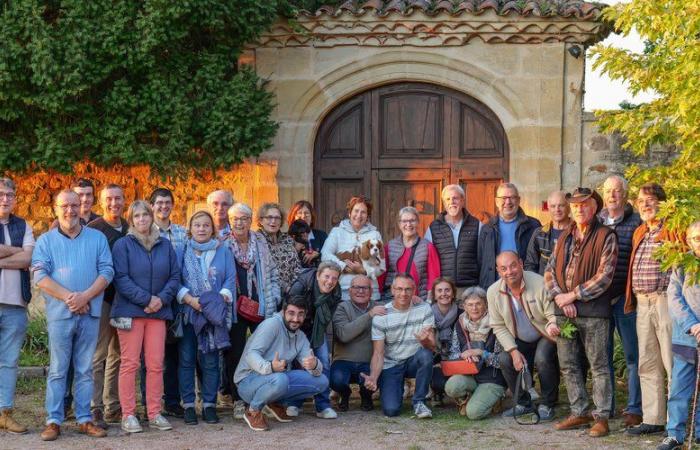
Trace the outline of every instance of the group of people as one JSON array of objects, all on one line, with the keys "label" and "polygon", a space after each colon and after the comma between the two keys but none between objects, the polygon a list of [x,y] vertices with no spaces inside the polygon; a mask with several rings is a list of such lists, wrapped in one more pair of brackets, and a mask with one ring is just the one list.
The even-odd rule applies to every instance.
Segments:
[{"label": "group of people", "polygon": [[[167,416],[183,418],[186,424],[218,423],[217,406],[228,406],[255,431],[269,429],[269,419],[287,423],[302,412],[303,401],[312,399],[317,417],[331,420],[350,408],[351,384],[359,384],[360,409],[373,410],[375,390],[385,416],[400,415],[408,379],[414,379],[411,408],[418,419],[432,417],[428,403],[453,398],[459,413],[474,421],[501,411],[506,390],[512,393],[514,405],[502,413],[507,417],[537,414],[543,422],[554,420],[561,376],[565,384],[571,413],[553,426],[559,431],[589,426],[591,437],[608,435],[608,419],[614,415],[613,334],[619,333],[627,370],[627,403],[621,414],[630,435],[668,432],[659,449],[679,448],[684,439],[700,338],[700,285],[680,267],[666,270],[655,256],[663,242],[674,241],[700,258],[700,222],[692,223],[684,237],[670,232],[657,214],[666,194],[657,183],[640,186],[634,211],[625,179],[611,175],[602,186],[603,197],[590,188],[552,192],[546,202],[550,221],[544,225],[523,211],[515,184],[501,183],[496,192],[497,214],[482,222],[467,211],[465,192],[459,185],[446,185],[441,194],[444,210],[420,237],[418,210],[407,205],[397,215],[398,236],[384,241],[381,276],[366,273],[353,251],[366,240],[384,240],[372,222],[372,203],[362,195],[349,199],[346,218],[328,232],[314,228],[315,210],[307,200],[295,203],[286,217],[280,204],[264,203],[256,213],[223,189],[207,196],[207,209],[194,212],[185,228],[170,221],[175,199],[171,191],[158,187],[147,200],[136,200],[126,208],[123,188],[114,184],[104,185],[99,194],[102,217],[92,211],[96,192],[92,181],[82,178],[54,197],[55,224],[35,241],[28,222],[14,215],[16,188],[12,180],[0,177],[0,388],[0,428],[12,433],[28,432],[12,415],[19,354],[27,329],[27,307],[32,295],[30,277],[45,298],[50,354],[45,403],[47,418],[42,440],[56,440],[67,417],[74,414],[80,432],[95,437],[106,436],[109,423],[119,423],[126,433],[143,431],[137,412],[137,375],[149,428],[171,430]],[[537,374],[540,390],[523,388],[523,378]],[[448,372],[448,362],[470,362]],[[593,382],[590,397],[585,387],[588,377]],[[337,394],[336,407],[331,402],[331,390]]]}]

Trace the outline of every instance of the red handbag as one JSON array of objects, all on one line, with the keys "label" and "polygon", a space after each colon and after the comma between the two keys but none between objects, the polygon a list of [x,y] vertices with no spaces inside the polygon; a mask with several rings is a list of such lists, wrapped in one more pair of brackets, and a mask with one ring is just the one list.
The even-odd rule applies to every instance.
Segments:
[{"label": "red handbag", "polygon": [[[450,360],[441,361],[440,364],[443,375],[448,377],[454,375],[473,375],[478,374],[479,370],[475,362],[462,359]],[[471,344],[470,339],[460,319],[458,319],[458,324],[466,339],[468,348],[471,348]]]},{"label": "red handbag", "polygon": [[239,295],[237,301],[236,308],[238,316],[243,318],[250,322],[257,323],[261,322],[265,317],[259,315],[259,302],[252,300],[249,296]]},{"label": "red handbag", "polygon": [[441,369],[444,375],[448,377],[450,376],[459,374],[464,375],[474,375],[478,373],[478,369],[476,365],[473,361],[469,361],[462,359],[457,360],[448,360],[440,362]]}]

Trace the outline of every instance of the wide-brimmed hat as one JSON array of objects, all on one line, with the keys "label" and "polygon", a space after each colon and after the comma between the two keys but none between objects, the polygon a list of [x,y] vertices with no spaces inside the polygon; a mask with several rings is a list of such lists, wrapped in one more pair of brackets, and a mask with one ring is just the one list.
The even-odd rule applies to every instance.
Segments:
[{"label": "wide-brimmed hat", "polygon": [[585,187],[577,187],[571,194],[567,194],[567,199],[569,203],[579,203],[584,201],[592,197],[596,202],[597,206],[596,215],[602,209],[604,203],[602,197],[593,189]]}]

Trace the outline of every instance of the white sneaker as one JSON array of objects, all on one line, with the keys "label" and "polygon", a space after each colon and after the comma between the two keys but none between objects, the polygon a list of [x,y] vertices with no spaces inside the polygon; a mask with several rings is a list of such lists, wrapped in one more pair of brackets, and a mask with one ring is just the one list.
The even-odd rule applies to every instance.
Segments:
[{"label": "white sneaker", "polygon": [[300,413],[299,408],[295,406],[288,406],[286,410],[286,414],[290,417],[298,417]]},{"label": "white sneaker", "polygon": [[121,429],[128,433],[135,433],[142,432],[143,430],[138,420],[134,415],[130,415],[125,417],[121,421]]},{"label": "white sneaker", "polygon": [[244,419],[246,407],[245,402],[241,400],[238,400],[233,403],[233,413],[234,419],[240,420]]},{"label": "white sneaker", "polygon": [[330,407],[327,408],[315,414],[318,418],[327,419],[336,419],[338,416],[336,412]]},{"label": "white sneaker", "polygon": [[430,409],[422,402],[417,402],[414,408],[414,414],[415,414],[417,418],[422,419],[432,418],[432,413]]},{"label": "white sneaker", "polygon": [[149,427],[164,431],[172,430],[172,426],[166,418],[159,413],[154,419],[149,421]]}]

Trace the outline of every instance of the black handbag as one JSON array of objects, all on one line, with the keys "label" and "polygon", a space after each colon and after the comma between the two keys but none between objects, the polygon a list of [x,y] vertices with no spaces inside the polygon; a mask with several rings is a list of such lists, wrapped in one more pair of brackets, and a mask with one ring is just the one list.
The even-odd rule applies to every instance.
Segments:
[{"label": "black handbag", "polygon": [[171,343],[183,337],[184,335],[184,312],[179,312],[175,314],[174,320],[170,321],[167,329],[166,342]]}]

